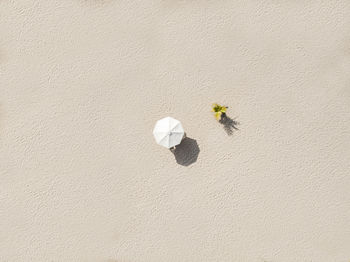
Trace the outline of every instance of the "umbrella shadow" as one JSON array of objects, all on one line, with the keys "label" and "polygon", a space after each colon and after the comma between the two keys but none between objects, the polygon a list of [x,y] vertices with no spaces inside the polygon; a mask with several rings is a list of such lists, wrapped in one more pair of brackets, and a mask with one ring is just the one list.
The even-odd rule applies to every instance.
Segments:
[{"label": "umbrella shadow", "polygon": [[240,130],[238,128],[238,126],[240,123],[234,119],[233,119],[229,117],[225,114],[223,114],[219,122],[223,125],[225,131],[229,136],[233,135],[234,131]]},{"label": "umbrella shadow", "polygon": [[171,151],[174,155],[177,163],[183,166],[188,166],[196,162],[200,151],[198,144],[196,140],[188,137],[185,137],[181,143],[180,145],[176,146],[177,147],[171,150]]}]

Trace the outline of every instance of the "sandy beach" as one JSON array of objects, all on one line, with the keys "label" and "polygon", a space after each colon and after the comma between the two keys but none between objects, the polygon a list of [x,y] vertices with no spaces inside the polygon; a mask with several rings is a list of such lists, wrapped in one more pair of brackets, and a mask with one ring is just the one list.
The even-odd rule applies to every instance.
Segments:
[{"label": "sandy beach", "polygon": [[[350,0],[275,1],[229,0],[218,1],[172,0],[0,0],[0,262],[222,262],[349,262],[350,256]],[[175,154],[156,143],[152,133],[156,121],[169,115],[181,121],[187,136]],[[218,122],[211,111],[213,102],[228,106],[226,125]]]}]

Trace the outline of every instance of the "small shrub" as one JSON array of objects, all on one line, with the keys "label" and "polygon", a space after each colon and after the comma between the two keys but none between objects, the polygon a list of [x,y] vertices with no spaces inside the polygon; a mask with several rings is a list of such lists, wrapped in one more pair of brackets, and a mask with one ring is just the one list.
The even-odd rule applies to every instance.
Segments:
[{"label": "small shrub", "polygon": [[212,110],[214,113],[215,117],[218,121],[221,120],[222,116],[226,114],[227,107],[226,106],[222,106],[216,103],[215,102],[212,106]]}]

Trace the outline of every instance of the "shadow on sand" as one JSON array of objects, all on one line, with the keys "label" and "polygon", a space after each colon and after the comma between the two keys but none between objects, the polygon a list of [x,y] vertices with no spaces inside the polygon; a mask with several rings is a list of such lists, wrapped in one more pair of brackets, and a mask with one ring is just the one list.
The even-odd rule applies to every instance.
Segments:
[{"label": "shadow on sand", "polygon": [[235,132],[233,131],[239,130],[237,126],[241,123],[238,122],[234,119],[232,119],[225,114],[223,114],[220,121],[219,122],[223,125],[224,129],[229,136],[230,136]]},{"label": "shadow on sand", "polygon": [[170,151],[174,154],[177,163],[183,166],[188,166],[196,162],[200,151],[197,141],[188,137],[185,137],[181,143],[180,145],[176,146],[176,148]]}]

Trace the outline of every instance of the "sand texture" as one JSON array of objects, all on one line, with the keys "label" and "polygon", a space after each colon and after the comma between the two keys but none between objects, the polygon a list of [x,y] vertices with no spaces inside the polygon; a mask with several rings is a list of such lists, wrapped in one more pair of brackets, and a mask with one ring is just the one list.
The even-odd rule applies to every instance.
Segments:
[{"label": "sand texture", "polygon": [[[344,0],[114,0],[0,0],[0,262],[265,262],[350,262],[350,0]],[[152,132],[155,122],[166,115],[181,120],[187,136],[182,145],[172,152],[156,144]],[[223,124],[216,121],[210,109],[214,101],[228,106],[228,118]]]}]

